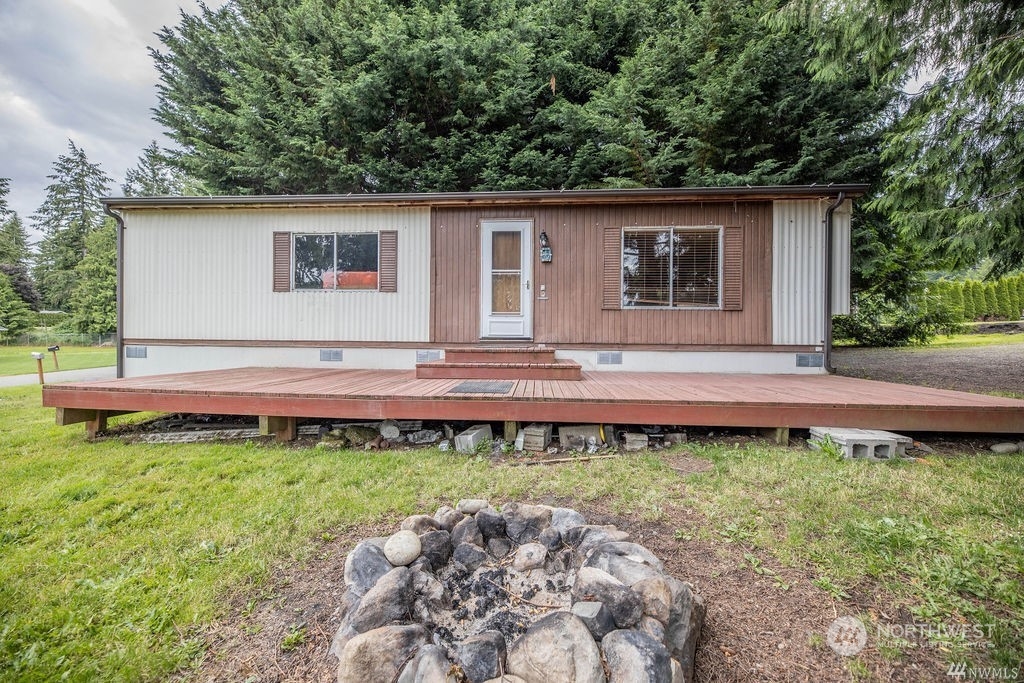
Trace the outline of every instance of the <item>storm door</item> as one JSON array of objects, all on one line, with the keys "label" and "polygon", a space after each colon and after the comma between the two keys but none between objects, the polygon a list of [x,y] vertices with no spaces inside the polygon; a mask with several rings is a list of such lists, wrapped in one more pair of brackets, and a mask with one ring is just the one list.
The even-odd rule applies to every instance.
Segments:
[{"label": "storm door", "polygon": [[532,304],[531,281],[532,247],[532,222],[520,220],[493,220],[481,222],[481,338],[522,338],[527,339],[532,337]]}]

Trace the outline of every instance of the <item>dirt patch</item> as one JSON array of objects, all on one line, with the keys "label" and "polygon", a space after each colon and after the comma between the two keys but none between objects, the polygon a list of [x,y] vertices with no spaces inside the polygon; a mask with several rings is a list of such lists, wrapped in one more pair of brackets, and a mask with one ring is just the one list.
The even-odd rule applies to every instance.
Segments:
[{"label": "dirt patch", "polygon": [[[581,503],[568,499],[545,499],[536,502],[576,508],[592,523],[618,525],[663,560],[668,572],[694,584],[709,606],[696,660],[696,680],[705,683],[725,681],[820,681],[853,680],[845,665],[850,661],[834,653],[824,641],[828,627],[836,616],[881,611],[877,597],[866,588],[849,601],[837,601],[813,584],[810,571],[781,567],[770,555],[726,541],[705,540],[708,520],[694,510],[669,506],[658,524],[618,517],[606,501]],[[320,545],[306,562],[280,567],[260,594],[239,594],[232,602],[228,617],[205,633],[207,653],[194,678],[201,681],[246,680],[266,682],[336,680],[337,660],[327,652],[340,620],[337,607],[344,589],[342,571],[345,556],[360,539],[393,532],[399,520],[385,524],[349,529]],[[935,650],[905,652],[898,663],[887,659],[870,646],[859,657],[873,679],[900,681],[939,680],[947,670]],[[667,461],[685,471],[704,466],[700,458],[674,455]]]},{"label": "dirt patch", "polygon": [[1024,344],[1007,344],[984,347],[960,348],[906,348],[902,349],[844,348],[834,349],[832,359],[838,375],[980,393],[1013,394],[1024,398]]}]

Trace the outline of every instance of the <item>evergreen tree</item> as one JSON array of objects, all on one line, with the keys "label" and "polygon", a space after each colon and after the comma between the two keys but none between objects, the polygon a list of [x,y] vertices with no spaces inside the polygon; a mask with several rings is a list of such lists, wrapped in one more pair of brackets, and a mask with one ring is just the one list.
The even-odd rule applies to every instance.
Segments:
[{"label": "evergreen tree", "polygon": [[126,197],[163,196],[177,196],[186,193],[186,187],[189,195],[202,194],[194,183],[189,183],[184,173],[171,162],[171,158],[165,150],[161,150],[155,141],[151,141],[140,156],[136,166],[126,171],[125,182],[121,188]]},{"label": "evergreen tree", "polygon": [[89,234],[86,239],[86,255],[74,270],[76,282],[71,295],[71,321],[76,331],[86,333],[107,333],[116,330],[117,318],[116,295],[116,230],[114,221],[108,219],[103,226]]},{"label": "evergreen tree", "polygon": [[1001,277],[995,284],[998,315],[1003,318],[1009,320],[1017,319],[1013,311],[1013,301],[1009,292],[1008,281],[1006,277]]},{"label": "evergreen tree", "polygon": [[987,307],[987,303],[985,295],[984,286],[979,280],[970,281],[975,314],[975,319],[981,319],[986,315]]},{"label": "evergreen tree", "polygon": [[84,151],[69,140],[68,153],[59,156],[53,165],[54,174],[47,176],[52,182],[46,189],[46,198],[33,217],[35,227],[44,234],[36,262],[34,276],[46,306],[56,309],[68,307],[75,282],[74,268],[86,257],[86,237],[104,224],[104,216],[99,199],[107,193],[111,179],[95,164],[89,162]]},{"label": "evergreen tree", "polygon": [[10,339],[15,337],[31,327],[31,312],[28,306],[14,290],[7,275],[0,273],[0,338]]},{"label": "evergreen tree", "polygon": [[1014,314],[1011,319],[1016,320],[1020,320],[1022,316],[1022,311],[1024,311],[1024,275],[1016,275],[1009,278],[1010,289],[1013,296],[1012,302]]},{"label": "evergreen tree", "polygon": [[997,316],[999,309],[995,283],[991,282],[984,283],[985,309],[985,316]]},{"label": "evergreen tree", "polygon": [[821,81],[845,80],[847,64],[855,60],[869,66],[876,81],[902,86],[924,74],[936,73],[935,78],[917,93],[907,93],[906,104],[887,140],[883,157],[888,169],[885,187],[874,205],[891,215],[905,234],[929,246],[958,266],[973,266],[983,255],[993,259],[995,276],[1024,264],[1024,147],[1020,131],[1024,113],[1024,5],[1016,0],[793,0],[775,23],[783,25],[810,20],[817,25],[817,54],[811,64]]},{"label": "evergreen tree", "polygon": [[962,292],[963,310],[963,319],[968,322],[975,320],[977,316],[975,309],[975,302],[971,285],[971,281],[967,280],[960,283]]},{"label": "evergreen tree", "polygon": [[29,263],[31,255],[28,235],[17,213],[10,209],[6,199],[10,186],[8,178],[0,178],[0,272],[9,277],[9,284],[21,299],[33,310],[39,310],[41,302],[39,294],[29,274]]}]

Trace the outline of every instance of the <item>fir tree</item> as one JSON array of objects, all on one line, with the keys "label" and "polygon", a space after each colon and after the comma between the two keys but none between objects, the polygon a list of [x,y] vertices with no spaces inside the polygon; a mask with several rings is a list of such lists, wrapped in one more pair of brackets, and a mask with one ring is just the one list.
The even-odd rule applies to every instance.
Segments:
[{"label": "fir tree", "polygon": [[187,194],[199,194],[194,182],[190,185],[185,175],[179,168],[172,164],[168,152],[160,149],[155,141],[151,141],[141,154],[135,167],[127,170],[122,190],[126,197],[169,196],[182,195],[188,186],[191,191]]},{"label": "fir tree", "polygon": [[33,217],[34,226],[44,234],[37,259],[34,275],[46,306],[56,309],[68,307],[75,280],[74,268],[86,257],[86,237],[104,224],[104,216],[99,199],[107,194],[111,179],[95,164],[89,162],[84,151],[69,140],[68,153],[59,156],[53,165],[54,173],[47,177],[53,182],[46,188],[46,198]]},{"label": "fir tree", "polygon": [[74,270],[76,283],[71,296],[71,321],[76,331],[86,333],[107,333],[115,330],[117,322],[116,293],[116,230],[114,221],[108,219],[104,226],[90,233],[86,239],[86,255]]},{"label": "fir tree", "polygon": [[30,328],[32,316],[28,306],[14,290],[7,275],[0,272],[0,338],[9,339],[13,338]]}]

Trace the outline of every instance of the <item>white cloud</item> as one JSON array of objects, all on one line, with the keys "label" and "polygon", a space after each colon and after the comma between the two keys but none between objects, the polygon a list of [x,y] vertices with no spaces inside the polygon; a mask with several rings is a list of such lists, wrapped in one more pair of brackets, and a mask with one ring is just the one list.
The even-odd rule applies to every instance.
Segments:
[{"label": "white cloud", "polygon": [[[0,0],[0,177],[12,178],[11,206],[27,219],[41,204],[54,160],[67,150],[67,139],[72,139],[118,183],[110,191],[118,195],[124,171],[134,165],[143,148],[153,139],[165,144],[160,127],[151,118],[151,108],[155,106],[157,75],[146,48],[157,45],[155,34],[164,25],[178,25],[180,8],[191,13],[198,9],[194,0]],[[223,4],[221,0],[207,3],[213,8]]]}]

